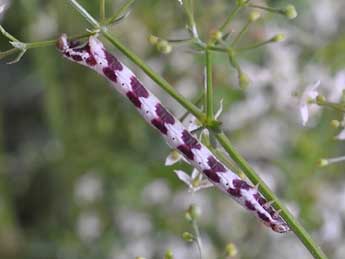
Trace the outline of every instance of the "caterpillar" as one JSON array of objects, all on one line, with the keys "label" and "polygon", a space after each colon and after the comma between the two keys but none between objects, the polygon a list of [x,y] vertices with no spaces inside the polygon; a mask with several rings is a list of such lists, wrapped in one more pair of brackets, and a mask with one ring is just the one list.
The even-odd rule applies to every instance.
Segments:
[{"label": "caterpillar", "polygon": [[115,89],[128,99],[136,108],[142,116],[152,127],[156,128],[170,147],[178,150],[190,164],[204,174],[210,182],[223,192],[230,196],[245,208],[251,212],[267,226],[276,232],[283,233],[289,231],[289,227],[279,214],[265,198],[260,193],[256,187],[252,186],[238,176],[217,159],[209,149],[201,143],[185,128],[183,124],[172,115],[149,90],[144,87],[131,70],[122,63],[113,55],[107,51],[101,41],[95,36],[90,36],[87,42],[82,45],[75,41],[69,41],[64,33],[58,40],[57,46],[61,54],[66,58],[72,61],[90,68],[107,79]]}]

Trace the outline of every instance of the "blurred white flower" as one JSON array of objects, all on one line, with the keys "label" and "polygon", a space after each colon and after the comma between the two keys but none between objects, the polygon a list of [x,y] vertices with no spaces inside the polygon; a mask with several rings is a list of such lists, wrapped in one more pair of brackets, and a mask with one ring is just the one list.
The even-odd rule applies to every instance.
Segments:
[{"label": "blurred white flower", "polygon": [[142,194],[142,198],[143,202],[144,202],[151,205],[166,204],[166,203],[169,199],[171,195],[171,191],[168,185],[164,179],[157,179],[145,186],[143,191]]},{"label": "blurred white flower", "polygon": [[335,138],[339,140],[345,140],[345,127]]},{"label": "blurred white flower", "polygon": [[327,101],[328,100],[332,102],[339,102],[345,89],[345,70],[342,70],[338,72],[329,84],[329,92],[327,97]]},{"label": "blurred white flower", "polygon": [[189,190],[195,192],[202,189],[211,187],[214,185],[211,183],[205,178],[203,176],[197,169],[193,169],[191,175],[188,174],[183,171],[179,170],[176,170],[174,171],[179,179],[185,183],[189,188]]},{"label": "blurred white flower", "polygon": [[152,223],[148,215],[145,213],[137,211],[124,209],[125,210],[117,211],[116,219],[115,219],[120,230],[124,237],[128,238],[129,239],[135,239],[141,237],[148,236],[152,230]]},{"label": "blurred white flower", "polygon": [[78,203],[90,203],[100,199],[103,194],[103,189],[101,181],[99,177],[94,172],[90,172],[80,177],[76,184],[75,191],[75,198]]},{"label": "blurred white flower", "polygon": [[101,222],[99,216],[94,212],[85,212],[80,215],[80,216],[77,223],[77,229],[80,239],[87,242],[90,242],[96,239],[100,236],[101,230]]},{"label": "blurred white flower", "polygon": [[302,94],[300,100],[299,105],[299,109],[302,120],[303,126],[305,126],[309,118],[310,108],[313,104],[310,102],[315,100],[315,99],[318,95],[317,88],[319,87],[320,83],[320,81],[318,81],[312,85],[308,86]]}]

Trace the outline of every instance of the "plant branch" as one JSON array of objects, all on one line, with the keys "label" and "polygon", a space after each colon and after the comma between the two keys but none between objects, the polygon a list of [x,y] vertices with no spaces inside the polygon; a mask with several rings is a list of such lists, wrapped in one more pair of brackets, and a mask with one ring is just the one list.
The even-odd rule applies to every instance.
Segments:
[{"label": "plant branch", "polygon": [[214,113],[213,92],[213,88],[212,67],[212,55],[210,51],[211,50],[206,49],[205,52],[205,100],[204,104],[206,112],[207,120],[209,122],[211,122],[214,118]]},{"label": "plant branch", "polygon": [[111,16],[106,22],[106,24],[111,24],[117,20],[124,12],[126,12],[135,1],[136,0],[128,0]]},{"label": "plant branch", "polygon": [[106,15],[105,14],[105,0],[99,0],[99,6],[100,18],[101,24],[105,19]]}]

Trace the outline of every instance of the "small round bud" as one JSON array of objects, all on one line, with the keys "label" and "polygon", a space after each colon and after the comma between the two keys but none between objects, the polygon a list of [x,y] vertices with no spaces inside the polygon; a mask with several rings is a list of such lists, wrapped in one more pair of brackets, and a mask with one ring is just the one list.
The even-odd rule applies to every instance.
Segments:
[{"label": "small round bud", "polygon": [[182,234],[182,238],[186,241],[189,242],[193,242],[195,239],[194,235],[189,232],[185,232]]},{"label": "small round bud", "polygon": [[241,72],[239,75],[239,80],[240,88],[245,89],[249,86],[250,82],[250,80],[248,76],[244,73]]},{"label": "small round bud", "polygon": [[326,98],[322,95],[318,95],[316,98],[316,103],[319,105],[321,105],[325,103],[326,102]]},{"label": "small round bud", "polygon": [[336,120],[332,120],[330,124],[334,129],[335,127],[335,129],[340,127],[341,124],[340,121]]},{"label": "small round bud", "polygon": [[328,165],[329,163],[327,159],[320,159],[321,160],[318,160],[317,164],[319,165],[317,166],[323,167]]},{"label": "small round bud", "polygon": [[225,249],[225,252],[227,257],[235,257],[238,253],[237,247],[234,245],[236,244],[231,243],[227,244],[227,245]]},{"label": "small round bud", "polygon": [[194,204],[190,205],[187,211],[188,214],[190,214],[192,220],[196,220],[200,215],[201,214],[201,210],[200,207]]},{"label": "small round bud", "polygon": [[193,219],[190,213],[188,212],[186,212],[185,215],[185,219],[190,222],[194,220]]},{"label": "small round bud", "polygon": [[150,35],[148,38],[149,43],[153,45],[156,45],[158,43],[159,39],[159,38],[153,35]]},{"label": "small round bud", "polygon": [[164,259],[174,259],[174,258],[173,254],[171,250],[167,250],[165,254]]},{"label": "small round bud", "polygon": [[211,39],[215,41],[218,41],[222,39],[223,35],[223,33],[221,31],[217,30],[213,31],[211,31],[210,36]]},{"label": "small round bud", "polygon": [[250,22],[254,22],[258,20],[259,18],[260,20],[261,15],[260,13],[256,11],[252,11],[249,15],[249,20]]},{"label": "small round bud", "polygon": [[283,12],[284,15],[290,19],[292,19],[296,18],[298,14],[295,7],[292,5],[290,4],[288,5],[284,8],[282,12]]},{"label": "small round bud", "polygon": [[274,42],[280,42],[285,40],[285,35],[283,34],[279,34],[275,35],[274,37],[272,37],[271,41]]},{"label": "small round bud", "polygon": [[161,40],[157,43],[156,47],[157,45],[157,50],[162,53],[164,54],[168,54],[172,51],[172,47],[169,43],[169,42],[165,40]]}]

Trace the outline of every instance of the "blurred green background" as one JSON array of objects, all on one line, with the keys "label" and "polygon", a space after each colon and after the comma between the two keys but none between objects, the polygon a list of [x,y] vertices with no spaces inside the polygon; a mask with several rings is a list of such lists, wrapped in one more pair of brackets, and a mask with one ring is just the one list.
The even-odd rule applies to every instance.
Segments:
[{"label": "blurred green background", "polygon": [[[163,258],[165,249],[172,249],[177,259],[197,258],[196,249],[180,240],[181,232],[191,230],[184,217],[184,211],[192,201],[201,207],[200,227],[205,245],[206,258],[215,258],[223,253],[226,244],[231,241],[237,246],[238,254],[235,258],[311,258],[293,234],[279,235],[272,233],[233,201],[213,189],[190,194],[185,185],[176,178],[173,169],[180,168],[191,171],[187,166],[180,164],[173,167],[165,167],[163,162],[170,151],[158,134],[146,124],[129,103],[107,86],[107,82],[89,70],[64,60],[54,48],[31,49],[18,64],[8,65],[2,60],[0,67],[0,258],[54,259],[131,258],[142,256],[148,259]],[[225,106],[222,119],[233,142],[267,182],[299,218],[302,223],[332,258],[345,258],[345,177],[344,163],[319,169],[315,163],[319,158],[344,155],[344,142],[333,140],[338,131],[328,125],[332,119],[341,119],[341,115],[328,110],[318,111],[308,127],[301,127],[298,110],[298,103],[292,93],[302,91],[309,84],[321,79],[323,94],[332,95],[336,84],[345,85],[342,75],[345,61],[344,11],[345,4],[340,1],[325,1],[299,0],[291,2],[298,8],[299,16],[296,20],[288,21],[283,17],[263,12],[264,19],[251,27],[243,43],[248,45],[282,32],[288,37],[284,43],[243,53],[239,58],[242,66],[252,80],[252,85],[244,92],[238,88],[235,72],[220,54],[215,57],[215,85],[217,104],[223,97]],[[185,17],[177,1],[141,0],[134,5],[131,14],[122,24],[111,27],[114,35],[129,47],[188,98],[194,99],[202,89],[202,58],[183,47],[174,47],[173,53],[163,56],[146,39],[151,34],[167,38],[184,36]],[[63,32],[71,35],[82,33],[88,25],[66,1],[31,0],[6,1],[10,7],[0,19],[3,26],[21,40],[32,41],[56,38]],[[197,1],[196,20],[203,37],[222,23],[235,1]],[[179,116],[184,112],[131,63],[123,57],[124,62]],[[248,15],[247,10],[240,13],[230,29],[238,32]],[[98,1],[81,1],[92,14],[98,15]],[[107,11],[110,15],[121,2],[107,0]],[[252,1],[282,7],[288,1]],[[6,39],[1,36],[0,46],[3,51],[10,47]]]}]

